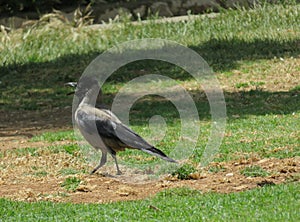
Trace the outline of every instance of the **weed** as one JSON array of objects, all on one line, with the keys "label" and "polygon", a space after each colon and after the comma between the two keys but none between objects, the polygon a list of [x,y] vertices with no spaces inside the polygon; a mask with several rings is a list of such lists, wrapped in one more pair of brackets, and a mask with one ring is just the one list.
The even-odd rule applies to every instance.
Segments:
[{"label": "weed", "polygon": [[196,170],[192,165],[188,164],[183,164],[183,165],[176,170],[177,171],[172,172],[171,176],[176,176],[178,179],[185,180],[190,178],[190,174],[194,173],[195,171],[196,173]]},{"label": "weed", "polygon": [[242,174],[247,177],[265,177],[269,175],[269,173],[259,166],[255,165],[246,167],[242,170],[241,169],[241,174]]},{"label": "weed", "polygon": [[66,152],[72,155],[76,155],[76,154],[80,149],[78,145],[73,144],[71,145],[64,145],[63,148]]},{"label": "weed", "polygon": [[81,181],[79,178],[75,177],[69,177],[67,178],[66,178],[64,182],[60,185],[63,187],[67,190],[71,191],[75,191],[76,189],[79,185]]}]

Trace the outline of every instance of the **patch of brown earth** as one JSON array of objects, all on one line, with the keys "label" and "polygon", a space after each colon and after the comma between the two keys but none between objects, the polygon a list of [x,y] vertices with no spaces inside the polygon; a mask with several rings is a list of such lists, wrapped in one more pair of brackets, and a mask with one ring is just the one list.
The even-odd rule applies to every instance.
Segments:
[{"label": "patch of brown earth", "polygon": [[[34,201],[47,200],[59,202],[88,203],[99,203],[130,200],[143,199],[165,189],[183,187],[187,187],[205,192],[212,191],[225,193],[242,191],[266,185],[273,185],[282,183],[293,180],[299,180],[300,170],[300,157],[281,159],[272,158],[260,160],[256,158],[227,163],[211,163],[209,167],[202,169],[197,173],[190,175],[194,179],[186,180],[179,180],[175,177],[167,176],[154,181],[136,182],[134,177],[139,176],[125,171],[124,175],[118,176],[104,176],[100,173],[93,175],[86,173],[81,173],[91,169],[84,162],[75,156],[65,153],[52,153],[48,150],[40,150],[37,155],[12,156],[14,155],[4,153],[0,163],[1,172],[0,183],[0,197],[4,197],[16,200]],[[241,174],[241,170],[248,166],[254,166],[259,166],[270,174],[265,177],[247,177]],[[75,177],[81,181],[78,187],[73,191],[69,191],[60,185],[69,177]],[[65,175],[61,172],[68,169],[74,170],[79,173],[69,175]],[[213,173],[208,170],[212,167],[222,170]],[[121,180],[122,176],[126,179],[126,183]],[[105,167],[102,172],[106,170]]]}]

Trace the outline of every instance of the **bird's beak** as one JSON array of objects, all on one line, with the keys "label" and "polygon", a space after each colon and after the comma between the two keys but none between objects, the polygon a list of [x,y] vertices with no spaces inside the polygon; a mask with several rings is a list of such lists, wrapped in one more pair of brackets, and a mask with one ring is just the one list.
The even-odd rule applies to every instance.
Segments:
[{"label": "bird's beak", "polygon": [[77,82],[68,82],[64,84],[65,86],[76,87],[77,87]]},{"label": "bird's beak", "polygon": [[[66,86],[73,87],[73,88],[77,87],[77,82],[70,82],[63,84]],[[67,93],[67,95],[71,95],[75,93],[75,91]]]}]

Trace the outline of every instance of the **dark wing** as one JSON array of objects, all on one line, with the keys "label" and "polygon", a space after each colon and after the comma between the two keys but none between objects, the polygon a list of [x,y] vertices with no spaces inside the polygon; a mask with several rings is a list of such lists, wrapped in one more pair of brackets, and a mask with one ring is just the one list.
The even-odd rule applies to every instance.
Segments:
[{"label": "dark wing", "polygon": [[[161,158],[167,161],[172,162],[176,162],[176,161],[168,157],[165,153],[151,145],[140,136],[128,127],[122,123],[121,123],[118,118],[116,122],[114,119],[116,117],[112,114],[114,116],[113,119],[107,119],[97,120],[96,123],[98,131],[104,141],[107,141],[107,143],[111,143],[111,149],[118,149],[118,147],[113,147],[117,143],[121,147],[125,147],[134,149],[138,149],[150,154]],[[110,112],[109,110],[105,112]],[[110,146],[110,144],[106,145]]]},{"label": "dark wing", "polygon": [[[159,157],[167,161],[172,162],[177,162],[170,158],[164,153],[160,150],[154,147],[147,142],[140,136],[132,130],[125,125],[121,123],[108,119],[104,120],[97,120],[96,123],[98,131],[102,138],[102,140],[106,142],[108,146],[115,150],[122,148],[127,148],[138,149],[148,153]],[[115,147],[119,145],[121,147]]]},{"label": "dark wing", "polygon": [[117,117],[108,110],[98,109],[99,112],[94,112],[97,114],[89,114],[83,111],[79,111],[77,115],[81,115],[82,124],[87,131],[88,132],[97,130],[99,135],[100,135],[102,140],[105,144],[116,152],[122,150],[126,148],[138,149],[148,153],[159,157],[165,160],[172,162],[177,162],[170,158],[160,150],[154,147],[147,142],[140,136],[132,130],[118,120]]},{"label": "dark wing", "polygon": [[[138,149],[145,149],[153,147],[149,144],[137,134],[116,119],[116,117],[108,110],[99,110],[105,114],[103,116],[95,114],[90,114],[82,110],[78,110],[77,115],[77,122],[84,131],[90,134],[95,134],[95,132],[98,132],[104,142],[108,143],[107,145],[114,146],[111,148],[119,148],[116,146]],[[107,115],[110,114],[112,115]]]},{"label": "dark wing", "polygon": [[100,118],[96,120],[96,124],[98,132],[102,138],[105,138],[110,139],[118,143],[120,146],[125,147],[136,149],[150,149],[152,146],[148,143],[141,137],[129,128],[123,124],[110,119],[102,119]]}]

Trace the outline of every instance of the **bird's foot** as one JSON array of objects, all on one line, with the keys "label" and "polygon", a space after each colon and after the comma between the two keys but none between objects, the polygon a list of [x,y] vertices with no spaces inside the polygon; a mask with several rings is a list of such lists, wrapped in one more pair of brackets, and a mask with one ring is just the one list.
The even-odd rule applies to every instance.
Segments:
[{"label": "bird's foot", "polygon": [[94,174],[98,169],[96,168],[94,169],[90,172],[90,175]]},{"label": "bird's foot", "polygon": [[117,175],[122,175],[122,173],[119,169],[116,174]]}]

